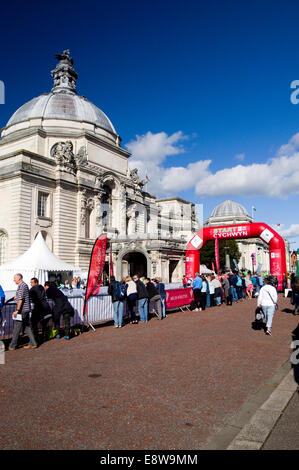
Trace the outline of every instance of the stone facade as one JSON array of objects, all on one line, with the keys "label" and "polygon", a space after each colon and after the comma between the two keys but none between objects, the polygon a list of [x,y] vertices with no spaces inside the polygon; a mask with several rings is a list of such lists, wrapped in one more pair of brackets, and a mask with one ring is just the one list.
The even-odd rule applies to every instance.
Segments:
[{"label": "stone facade", "polygon": [[[157,199],[144,190],[146,180],[140,180],[136,170],[130,170],[128,165],[130,154],[121,147],[121,139],[105,114],[85,98],[78,95],[75,88],[77,76],[68,50],[57,56],[59,63],[53,72],[54,86],[51,92],[33,99],[18,109],[2,131],[0,142],[0,263],[7,262],[21,255],[30,247],[38,231],[41,231],[48,245],[55,255],[87,272],[92,248],[96,236],[106,232],[111,247],[115,276],[119,278],[136,270],[151,277],[160,275],[165,282],[181,280],[185,270],[184,262],[186,244],[198,229],[194,204],[179,198]],[[107,252],[107,264],[111,256]]]}]

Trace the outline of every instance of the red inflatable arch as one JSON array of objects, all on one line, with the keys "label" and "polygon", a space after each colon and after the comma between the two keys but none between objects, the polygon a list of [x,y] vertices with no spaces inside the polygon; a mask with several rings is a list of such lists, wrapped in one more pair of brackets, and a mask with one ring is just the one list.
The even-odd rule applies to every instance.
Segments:
[{"label": "red inflatable arch", "polygon": [[286,266],[286,261],[285,244],[283,238],[269,226],[263,223],[250,223],[252,224],[235,225],[212,227],[205,227],[199,230],[195,236],[188,242],[186,252],[186,278],[194,277],[195,273],[200,271],[200,250],[206,241],[216,239],[237,239],[260,238],[269,245],[270,263],[270,270],[271,274],[277,276],[279,284],[279,290],[283,289],[283,274],[287,273]]}]

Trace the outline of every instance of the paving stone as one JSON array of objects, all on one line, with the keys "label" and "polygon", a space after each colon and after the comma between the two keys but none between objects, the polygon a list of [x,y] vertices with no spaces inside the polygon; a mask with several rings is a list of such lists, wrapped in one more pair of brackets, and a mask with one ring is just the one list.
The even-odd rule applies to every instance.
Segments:
[{"label": "paving stone", "polygon": [[295,380],[293,371],[292,369],[289,373],[283,380],[278,387],[279,391],[280,390],[290,391],[292,393],[297,389],[298,385]]},{"label": "paving stone", "polygon": [[226,449],[229,450],[260,450],[261,446],[261,443],[250,441],[238,439],[237,439]]},{"label": "paving stone", "polygon": [[255,414],[247,425],[244,426],[244,427],[238,435],[236,439],[241,440],[245,440],[257,442],[264,443],[269,434],[273,428],[276,422],[280,416],[281,412],[277,411],[261,410],[260,408]]},{"label": "paving stone", "polygon": [[262,410],[269,410],[278,411],[282,412],[287,405],[291,398],[294,392],[292,392],[278,389],[273,392],[269,398],[261,407]]},{"label": "paving stone", "polygon": [[[102,326],[68,341],[52,340],[34,350],[5,351],[5,365],[0,365],[1,381],[1,410],[0,449],[27,449],[166,449],[200,449],[233,419],[240,408],[254,396],[256,404],[266,400],[278,384],[266,385],[266,392],[261,389],[291,356],[287,341],[298,322],[298,318],[279,311],[275,313],[272,338],[251,328],[257,300],[247,300],[231,307],[224,306],[207,309],[203,312],[171,313],[163,322],[153,319],[145,326],[128,324],[124,328],[115,330],[112,326]],[[280,310],[289,307],[289,299],[279,298]],[[228,431],[223,431],[222,437],[228,438]]]}]

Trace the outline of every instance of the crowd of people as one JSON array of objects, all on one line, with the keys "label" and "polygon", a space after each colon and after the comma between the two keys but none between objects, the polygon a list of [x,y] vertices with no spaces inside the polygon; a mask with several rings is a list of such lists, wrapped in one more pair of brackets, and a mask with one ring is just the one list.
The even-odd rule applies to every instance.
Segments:
[{"label": "crowd of people", "polygon": [[66,289],[70,291],[71,291],[74,289],[82,289],[84,290],[86,286],[86,282],[79,277],[74,277],[71,282],[67,279],[63,282],[59,281],[57,277],[53,282],[60,290]]},{"label": "crowd of people", "polygon": [[[195,311],[205,310],[206,307],[219,306],[223,303],[230,305],[237,303],[246,299],[250,299],[257,295],[265,284],[265,278],[260,275],[242,274],[235,271],[231,271],[226,274],[218,275],[214,274],[210,275],[200,275],[197,272],[194,278],[190,278],[187,280],[184,276],[183,281],[183,287],[193,287],[194,298]],[[273,282],[277,290],[278,288],[278,283],[277,278],[274,278]]]},{"label": "crowd of people", "polygon": [[[18,273],[14,277],[14,281],[17,286],[16,296],[5,301],[5,295],[0,285],[0,312],[3,305],[13,300],[18,304],[13,314],[14,326],[12,339],[8,349],[16,350],[21,330],[29,337],[29,344],[24,348],[35,348],[49,338],[60,338],[60,321],[62,316],[64,323],[64,339],[70,339],[70,320],[74,315],[74,310],[67,297],[63,294],[61,284],[57,282],[46,282],[43,287],[35,277],[30,280],[31,288],[24,282],[22,274]],[[229,273],[218,275],[201,275],[197,272],[194,278],[183,278],[183,287],[193,287],[194,300],[190,306],[191,310],[198,311],[203,311],[208,307],[219,306],[223,304],[231,305],[256,297],[258,309],[265,321],[265,331],[267,335],[272,335],[272,324],[278,297],[278,281],[274,276],[261,276],[248,274],[242,274],[236,271],[230,271]],[[165,285],[159,277],[152,279],[138,276],[136,273],[133,277],[128,276],[119,282],[111,275],[107,293],[112,297],[114,328],[121,328],[123,324],[124,304],[126,301],[130,324],[144,323],[148,322],[150,314],[155,314],[160,321],[166,317],[166,298]],[[285,277],[284,287],[290,287],[292,291],[292,297],[291,301],[294,306],[294,314],[299,313],[299,278],[293,273],[289,278]],[[76,278],[76,286],[79,281],[82,288],[82,279]],[[49,304],[50,298],[55,305],[52,309]],[[49,320],[52,320],[53,328],[49,328]],[[137,320],[136,310],[140,314]],[[39,324],[41,328],[41,337],[39,333]]]},{"label": "crowd of people", "polygon": [[108,295],[111,295],[112,299],[114,315],[114,327],[118,328],[122,327],[124,303],[126,299],[131,323],[136,325],[138,322],[136,315],[136,307],[138,307],[139,315],[139,321],[146,324],[150,313],[156,314],[160,321],[166,317],[165,299],[166,295],[165,290],[165,284],[163,283],[161,278],[152,279],[144,277],[140,277],[136,274],[133,279],[129,276],[121,280],[121,282],[116,280],[114,276],[111,276],[108,288]]},{"label": "crowd of people", "polygon": [[[278,290],[278,281],[277,276],[273,276],[251,275],[251,273],[242,274],[238,271],[232,271],[221,275],[200,275],[196,273],[195,278],[183,279],[183,287],[193,287],[194,301],[191,306],[192,310],[199,311],[203,311],[206,307],[219,306],[223,304],[229,305],[257,297],[257,307],[261,319],[265,321],[265,333],[270,336],[272,335],[272,326],[274,314],[277,308]],[[293,272],[292,275],[283,275],[283,289],[290,287],[292,291],[292,302],[295,307],[294,314],[298,313],[299,305],[299,280]]]},{"label": "crowd of people", "polygon": [[[3,305],[16,300],[16,309],[12,314],[14,321],[13,335],[8,349],[12,351],[18,347],[19,336],[22,331],[29,337],[29,343],[23,347],[26,349],[33,349],[39,347],[37,346],[50,338],[50,334],[49,321],[52,320],[53,328],[51,328],[52,337],[60,338],[60,324],[61,316],[63,317],[65,334],[64,339],[70,340],[70,318],[74,316],[74,310],[67,298],[54,282],[45,282],[44,287],[39,283],[38,279],[34,277],[30,280],[31,288],[24,282],[21,272],[14,275],[14,281],[17,286],[16,295],[13,297],[3,302]],[[42,336],[40,337],[38,329],[39,323],[42,328]],[[48,300],[52,299],[54,305],[51,309]],[[30,306],[33,305],[33,310]]]}]

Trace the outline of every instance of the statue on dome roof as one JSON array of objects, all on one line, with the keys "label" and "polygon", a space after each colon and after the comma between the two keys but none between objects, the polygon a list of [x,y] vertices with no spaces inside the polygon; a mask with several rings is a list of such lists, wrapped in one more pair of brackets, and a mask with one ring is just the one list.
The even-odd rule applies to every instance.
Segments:
[{"label": "statue on dome roof", "polygon": [[54,86],[52,90],[54,92],[70,93],[71,92],[76,93],[76,82],[78,75],[75,71],[73,65],[73,60],[70,56],[70,50],[64,50],[62,54],[55,54],[55,56],[59,61],[55,69],[51,73],[54,80]]},{"label": "statue on dome roof", "polygon": [[66,61],[72,64],[73,66],[73,59],[69,56],[70,54],[70,50],[68,49],[66,50],[64,50],[62,54],[55,54],[55,57],[60,61]]}]

